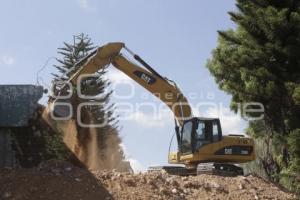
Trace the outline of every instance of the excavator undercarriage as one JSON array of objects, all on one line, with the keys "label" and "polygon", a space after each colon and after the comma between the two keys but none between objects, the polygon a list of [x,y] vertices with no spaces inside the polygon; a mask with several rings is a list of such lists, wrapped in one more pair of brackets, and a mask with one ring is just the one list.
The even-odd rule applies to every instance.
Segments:
[{"label": "excavator undercarriage", "polygon": [[150,167],[148,168],[148,172],[160,171],[164,170],[165,171],[169,174],[174,175],[184,176],[195,175],[206,174],[222,176],[226,176],[230,177],[244,175],[243,168],[240,167],[234,164],[224,163],[201,163],[196,167],[198,168],[193,168],[189,169],[185,167],[181,166],[156,166]]}]

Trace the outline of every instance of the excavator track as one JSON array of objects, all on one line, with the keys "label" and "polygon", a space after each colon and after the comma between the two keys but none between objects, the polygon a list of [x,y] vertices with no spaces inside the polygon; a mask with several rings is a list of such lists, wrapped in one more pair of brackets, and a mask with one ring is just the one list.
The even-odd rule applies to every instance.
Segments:
[{"label": "excavator track", "polygon": [[192,175],[197,175],[197,173],[195,169],[188,169],[184,167],[178,166],[153,166],[155,167],[150,167],[148,168],[148,172],[162,171],[163,170],[167,172],[168,174],[173,175],[185,176]]},{"label": "excavator track", "polygon": [[223,163],[202,163],[197,166],[197,175],[202,174],[209,174],[223,176],[235,176],[244,175],[243,170],[244,169],[240,167],[233,164]]},{"label": "excavator track", "polygon": [[237,166],[233,164],[223,163],[202,163],[197,166],[197,169],[188,169],[184,167],[178,166],[161,166],[149,167],[148,172],[158,171],[165,170],[168,174],[173,175],[185,176],[194,175],[206,174],[222,176],[237,176],[241,175],[242,176],[244,175],[243,170],[242,168]]}]

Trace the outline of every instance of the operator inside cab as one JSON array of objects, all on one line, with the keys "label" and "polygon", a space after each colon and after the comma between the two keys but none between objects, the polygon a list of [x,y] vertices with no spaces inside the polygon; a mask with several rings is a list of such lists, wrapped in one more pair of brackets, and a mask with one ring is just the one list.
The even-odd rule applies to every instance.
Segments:
[{"label": "operator inside cab", "polygon": [[181,135],[181,153],[188,153],[197,151],[207,144],[211,144],[210,143],[219,141],[221,139],[222,135],[220,127],[220,123],[218,119],[202,120],[198,118],[194,118],[191,120],[186,122],[183,127]]}]

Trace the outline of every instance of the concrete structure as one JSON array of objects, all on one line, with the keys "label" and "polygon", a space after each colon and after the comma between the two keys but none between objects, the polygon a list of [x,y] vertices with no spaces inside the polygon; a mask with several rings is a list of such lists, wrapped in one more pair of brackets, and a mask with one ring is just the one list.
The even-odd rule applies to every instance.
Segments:
[{"label": "concrete structure", "polygon": [[38,105],[38,100],[42,97],[43,93],[43,86],[27,85],[0,85],[0,167],[13,167],[15,164],[15,156],[14,152],[12,148],[12,141],[13,141],[11,132],[13,128],[20,127],[24,127],[28,126],[28,121],[32,116]]}]

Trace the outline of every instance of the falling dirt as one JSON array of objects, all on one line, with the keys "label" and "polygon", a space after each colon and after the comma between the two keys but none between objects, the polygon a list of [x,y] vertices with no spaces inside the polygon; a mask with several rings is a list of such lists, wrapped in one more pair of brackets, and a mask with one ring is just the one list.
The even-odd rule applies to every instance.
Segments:
[{"label": "falling dirt", "polygon": [[[132,170],[128,161],[124,161],[123,151],[120,146],[121,141],[116,130],[112,129],[108,129],[101,138],[99,133],[96,128],[87,128],[79,127],[74,119],[64,120],[53,120],[50,114],[49,110],[51,107],[50,105],[45,108],[42,116],[45,121],[55,130],[63,135],[64,142],[68,148],[86,168],[93,170],[97,170],[104,169],[110,170],[115,169],[119,171],[127,171],[127,172]],[[83,120],[84,118],[84,123],[90,123],[90,117],[88,113],[84,113]]]}]

